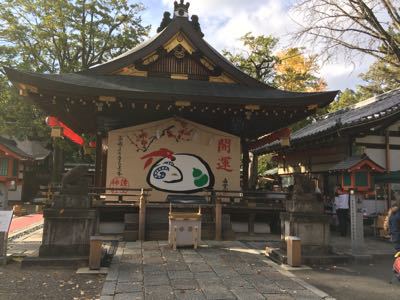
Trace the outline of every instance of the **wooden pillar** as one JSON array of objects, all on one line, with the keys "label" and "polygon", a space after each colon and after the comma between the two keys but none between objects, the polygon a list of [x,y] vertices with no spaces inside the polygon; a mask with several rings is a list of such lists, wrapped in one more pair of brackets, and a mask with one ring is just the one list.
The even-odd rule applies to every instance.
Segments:
[{"label": "wooden pillar", "polygon": [[89,265],[89,269],[94,270],[99,270],[101,266],[102,243],[102,242],[101,238],[95,237],[96,236],[92,237],[91,236],[90,245]]},{"label": "wooden pillar", "polygon": [[57,138],[53,138],[53,142],[52,171],[52,183],[55,184],[60,183],[61,179],[61,174],[63,173],[62,150],[58,144]]},{"label": "wooden pillar", "polygon": [[[106,187],[107,185],[107,181],[106,183],[107,177],[107,161],[108,153],[106,149],[103,149],[102,154],[101,171],[101,185],[102,187]],[[105,138],[103,138],[103,143],[107,144],[108,142],[107,140],[105,141],[104,142]]]},{"label": "wooden pillar", "polygon": [[141,190],[141,194],[139,202],[139,226],[138,239],[142,241],[146,240],[145,239],[145,234],[146,214],[146,200],[143,189]]},{"label": "wooden pillar", "polygon": [[255,213],[250,212],[249,214],[248,225],[248,233],[252,235],[253,233],[254,235],[254,229],[255,217]]},{"label": "wooden pillar", "polygon": [[[391,172],[391,165],[390,146],[390,141],[389,130],[386,130],[385,133],[385,143],[386,149],[385,154],[386,170],[388,174]],[[391,185],[389,182],[387,185],[388,196],[387,201],[387,206],[388,210],[390,208],[392,203],[391,190]]]},{"label": "wooden pillar", "polygon": [[95,164],[95,178],[94,183],[95,187],[100,187],[102,184],[102,137],[101,133],[98,132],[96,135],[96,145]]},{"label": "wooden pillar", "polygon": [[242,153],[243,157],[242,164],[243,168],[242,173],[242,189],[244,190],[248,190],[249,186],[249,154],[248,145],[244,142],[246,141],[242,141]]},{"label": "wooden pillar", "polygon": [[217,197],[216,199],[215,208],[215,239],[218,240],[222,240],[222,206],[221,199]]}]

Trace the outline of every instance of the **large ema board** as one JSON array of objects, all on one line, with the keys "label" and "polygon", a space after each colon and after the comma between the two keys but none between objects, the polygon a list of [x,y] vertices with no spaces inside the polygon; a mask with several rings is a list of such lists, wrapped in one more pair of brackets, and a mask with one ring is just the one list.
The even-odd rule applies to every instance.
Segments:
[{"label": "large ema board", "polygon": [[165,120],[112,131],[108,134],[108,142],[107,186],[113,188],[136,188],[149,187],[153,189],[150,199],[152,201],[160,201],[165,200],[167,194],[186,193],[184,194],[196,193],[207,188],[221,189],[225,177],[228,182],[228,188],[234,190],[240,189],[240,138],[202,125],[178,118],[171,118]]}]

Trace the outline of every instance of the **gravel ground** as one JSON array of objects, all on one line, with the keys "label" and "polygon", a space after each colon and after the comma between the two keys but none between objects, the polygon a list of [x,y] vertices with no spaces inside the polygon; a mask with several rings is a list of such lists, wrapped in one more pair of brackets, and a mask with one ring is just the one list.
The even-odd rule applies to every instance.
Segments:
[{"label": "gravel ground", "polygon": [[21,269],[19,263],[15,262],[11,262],[6,266],[0,266],[0,300],[19,299],[17,300],[55,299],[59,300],[64,299],[99,299],[104,279],[104,275],[87,275],[75,274],[76,270],[72,269],[33,267]]}]

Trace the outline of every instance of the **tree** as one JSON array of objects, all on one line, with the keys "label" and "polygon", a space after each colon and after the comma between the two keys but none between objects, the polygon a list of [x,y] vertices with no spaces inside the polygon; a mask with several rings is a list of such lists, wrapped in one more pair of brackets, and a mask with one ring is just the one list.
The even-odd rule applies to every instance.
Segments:
[{"label": "tree", "polygon": [[362,98],[368,98],[395,89],[400,88],[400,68],[388,63],[381,61],[377,61],[371,65],[366,73],[360,75],[361,79],[363,79],[366,83],[359,86],[358,88],[358,92]]},{"label": "tree", "polygon": [[273,84],[273,80],[275,75],[275,70],[274,68],[277,62],[277,58],[273,53],[277,45],[279,40],[272,36],[263,36],[265,35],[255,36],[252,33],[248,33],[239,39],[243,44],[243,50],[238,53],[233,53],[227,50],[223,50],[223,54],[236,66],[249,75],[267,84]]},{"label": "tree", "polygon": [[333,112],[347,107],[355,104],[363,99],[360,93],[354,91],[350,89],[345,89],[344,91],[340,93],[337,99],[329,105],[328,110],[329,112]]},{"label": "tree", "polygon": [[[40,0],[0,0],[0,65],[5,65],[36,72],[55,73],[64,72],[73,72],[87,69],[114,57],[137,45],[148,33],[150,27],[141,25],[140,13],[145,8],[140,4],[132,4],[127,0],[99,0],[93,1],[79,0],[75,1],[57,0],[52,1]],[[1,89],[0,94],[0,133],[20,138],[43,139],[49,139],[48,130],[43,122],[45,116],[41,110],[18,97],[8,84],[4,76],[0,76]]]},{"label": "tree", "polygon": [[282,89],[290,91],[324,91],[327,85],[325,81],[317,76],[319,68],[316,55],[312,55],[306,56],[300,48],[289,48],[289,49],[282,51],[278,54],[278,62],[275,66],[276,74],[274,81],[276,86]]},{"label": "tree", "polygon": [[17,65],[21,68],[41,72],[48,72],[52,73],[81,71],[112,58],[137,45],[148,32],[149,28],[142,26],[139,14],[143,9],[142,4],[132,4],[127,0],[116,1],[112,0],[98,0],[94,1],[80,0],[75,1],[57,0],[52,1],[40,0],[12,0],[0,2],[0,39],[2,43],[0,50],[1,63],[8,65]]},{"label": "tree", "polygon": [[[354,52],[363,54],[367,54],[396,67],[400,67],[400,13],[399,8],[400,4],[400,0],[343,0],[339,1],[331,0],[297,0],[294,6],[294,14],[301,28],[295,34],[296,39],[301,39],[306,42],[322,47],[321,52],[328,58],[337,55],[339,49],[344,50],[344,54],[351,59]],[[392,60],[387,58],[392,56]]]}]

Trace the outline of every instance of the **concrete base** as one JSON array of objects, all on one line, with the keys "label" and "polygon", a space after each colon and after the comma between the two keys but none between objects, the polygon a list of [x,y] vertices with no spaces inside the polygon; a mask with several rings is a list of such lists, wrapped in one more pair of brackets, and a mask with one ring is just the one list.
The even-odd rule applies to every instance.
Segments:
[{"label": "concrete base", "polygon": [[7,257],[0,257],[0,265],[6,265],[8,260]]},{"label": "concrete base", "polygon": [[82,267],[84,268],[79,268],[76,272],[76,274],[108,274],[108,272],[109,268],[105,267],[101,268],[98,270],[92,270],[87,267]]}]

